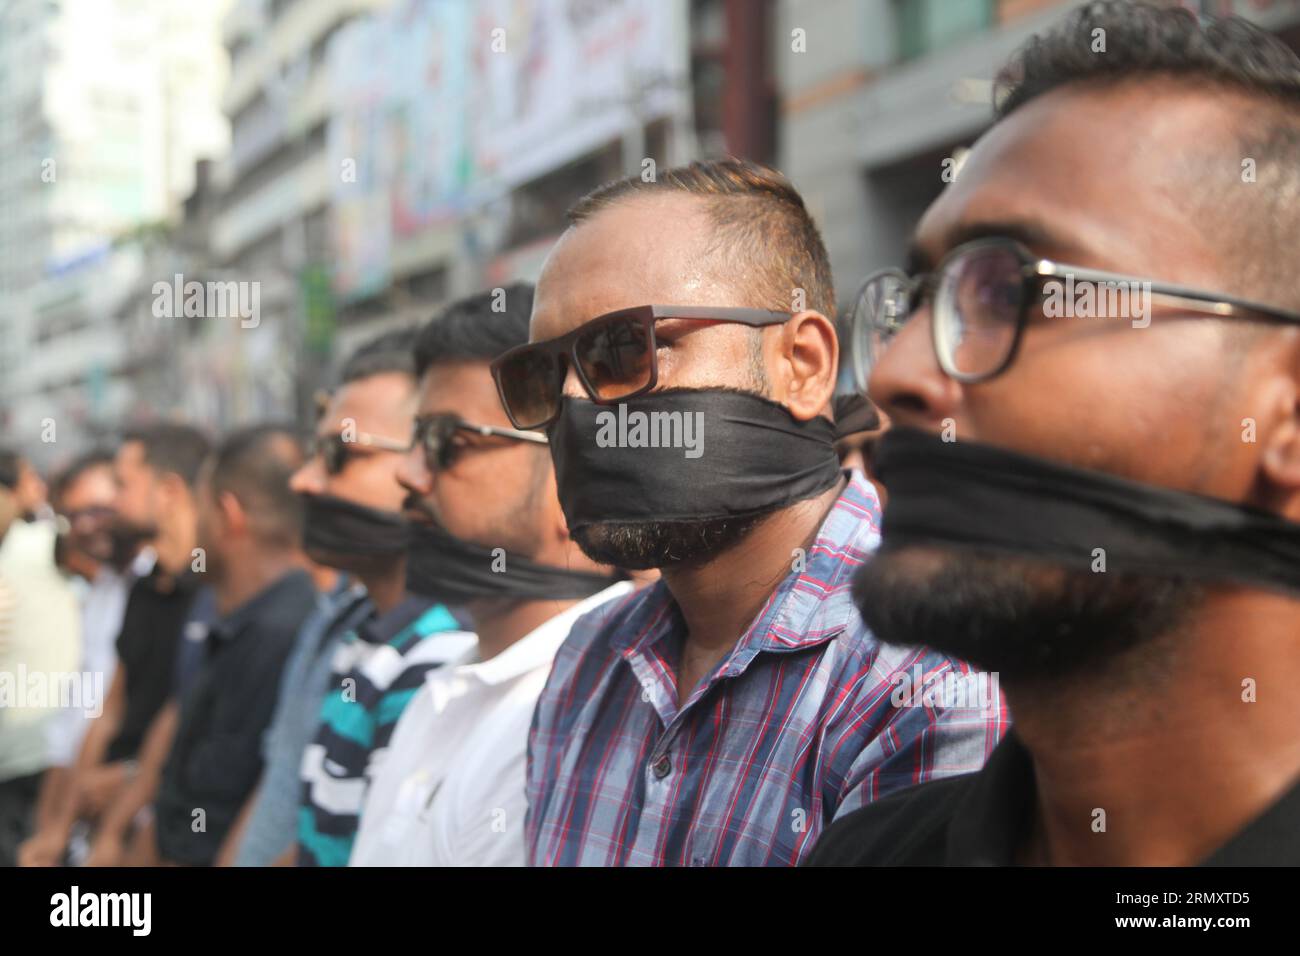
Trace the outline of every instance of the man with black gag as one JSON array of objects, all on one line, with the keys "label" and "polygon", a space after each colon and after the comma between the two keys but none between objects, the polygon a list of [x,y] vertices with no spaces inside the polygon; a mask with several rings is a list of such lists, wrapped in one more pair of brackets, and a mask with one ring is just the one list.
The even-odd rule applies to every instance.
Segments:
[{"label": "man with black gag", "polygon": [[[1277,40],[1238,19],[1202,24],[1184,10],[1100,2],[1081,9],[1053,33],[1029,42],[1003,74],[998,119],[918,225],[908,274],[881,277],[872,396],[892,420],[875,465],[890,494],[880,554],[859,573],[854,596],[879,637],[904,646],[924,642],[999,672],[1015,725],[982,772],[920,786],[857,812],[828,830],[812,857],[816,864],[1300,864],[1300,291],[1293,274],[1300,229],[1300,59]],[[1051,317],[1045,304],[1067,275],[1077,286],[1120,281],[1150,291],[1144,314]]]},{"label": "man with black gag", "polygon": [[933,652],[884,648],[868,633],[848,595],[852,574],[877,542],[878,501],[862,475],[839,470],[830,415],[838,358],[833,289],[824,244],[796,189],[778,173],[731,159],[662,171],[652,183],[635,176],[606,185],[579,202],[539,278],[529,342],[493,363],[503,403],[518,428],[546,428],[569,533],[589,557],[621,568],[662,570],[662,580],[574,624],[539,701],[529,751],[529,861],[535,865],[789,865],[799,862],[834,816],[917,780],[979,768],[1001,732],[1003,711],[998,694],[967,708],[894,697],[899,674],[971,676],[967,667]]},{"label": "man with black gag", "polygon": [[406,583],[411,592],[448,604],[472,620],[476,638],[458,657],[429,673],[404,710],[366,802],[351,865],[496,866],[524,864],[524,753],[535,703],[554,656],[574,619],[631,589],[625,577],[584,557],[571,540],[556,497],[554,473],[542,434],[510,428],[489,372],[489,361],[504,350],[526,342],[533,289],[518,283],[456,301],[421,330],[414,353],[420,383],[414,446],[396,473],[406,492],[405,511],[412,524]]},{"label": "man with black gag", "polygon": [[[446,609],[429,598],[407,592],[406,579],[409,527],[400,512],[404,494],[395,476],[405,453],[410,449],[416,394],[412,331],[384,335],[354,356],[343,373],[344,386],[335,393],[317,427],[313,456],[294,476],[292,485],[305,504],[304,546],[315,561],[352,573],[365,586],[365,606],[329,650],[329,671],[321,684],[318,665],[309,665],[305,677],[315,704],[315,724],[300,749],[296,860],[299,865],[341,866],[347,864],[357,835],[360,815],[374,772],[382,763],[400,714],[427,674],[474,642]],[[295,734],[286,734],[286,756],[300,738]]]},{"label": "man with black gag", "polygon": [[340,647],[364,622],[392,612],[406,599],[405,574],[408,528],[400,513],[403,494],[394,474],[410,439],[415,399],[413,332],[398,331],[383,334],[359,346],[342,365],[337,386],[326,396],[311,444],[311,453],[290,480],[290,487],[299,497],[304,508],[303,549],[311,560],[342,572],[339,583],[302,626],[285,670],[275,713],[265,739],[264,775],[222,859],[245,867],[292,862],[296,857],[295,840],[302,786],[299,775],[303,753],[318,731],[323,703],[331,688],[331,672]]}]

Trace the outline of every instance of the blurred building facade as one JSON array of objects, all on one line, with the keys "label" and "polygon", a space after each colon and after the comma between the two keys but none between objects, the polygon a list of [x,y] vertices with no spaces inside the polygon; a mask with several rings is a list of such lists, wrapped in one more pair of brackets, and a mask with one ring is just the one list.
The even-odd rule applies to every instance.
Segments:
[{"label": "blurred building facade", "polygon": [[142,242],[181,221],[184,199],[195,190],[195,159],[225,152],[229,132],[215,104],[226,81],[225,56],[215,34],[226,0],[6,0],[0,6],[0,419],[12,439],[31,449],[38,460],[57,454],[56,444],[67,453],[125,415],[133,399],[116,312],[133,284],[145,278]]},{"label": "blurred building facade", "polygon": [[[901,265],[911,233],[921,214],[944,187],[943,170],[958,148],[970,145],[991,122],[992,78],[1016,47],[1079,4],[1065,0],[779,0],[773,37],[780,95],[778,165],[800,188],[820,224],[831,256],[839,302],[847,306],[863,278],[882,267]],[[1179,5],[1208,14],[1243,16],[1267,27],[1300,51],[1300,4],[1292,0],[1187,0]],[[789,46],[803,30],[807,52],[792,53]]]},{"label": "blurred building facade", "polygon": [[[826,237],[842,306],[869,271],[898,261],[919,214],[943,187],[944,163],[989,125],[993,72],[1014,48],[1075,5],[1061,0],[205,0],[0,0],[0,414],[12,439],[29,446],[49,417],[58,422],[60,447],[122,423],[160,416],[182,417],[214,429],[261,418],[306,418],[343,354],[378,331],[421,323],[454,297],[536,276],[572,202],[604,181],[698,158],[731,154],[775,164],[801,188]],[[251,325],[237,316],[160,314],[158,288],[177,283],[254,288],[260,314]],[[1249,16],[1300,47],[1298,0],[1188,0],[1182,5]],[[46,158],[55,158],[56,180],[40,181]]]}]

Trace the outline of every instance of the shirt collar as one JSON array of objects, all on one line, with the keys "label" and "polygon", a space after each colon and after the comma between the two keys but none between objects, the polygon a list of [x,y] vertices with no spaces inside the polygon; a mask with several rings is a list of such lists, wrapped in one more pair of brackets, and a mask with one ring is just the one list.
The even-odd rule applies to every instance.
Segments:
[{"label": "shirt collar", "polygon": [[[776,588],[732,652],[734,666],[741,667],[761,651],[790,652],[825,642],[845,630],[844,617],[839,602],[828,600],[838,595],[843,602],[851,602],[849,594],[854,573],[879,543],[880,506],[876,491],[860,472],[843,472],[849,480],[823,521],[811,546],[803,555],[792,554],[792,570]],[[683,618],[666,584],[661,580],[650,586],[625,626],[609,638],[612,649],[627,656],[685,628]]]},{"label": "shirt collar", "polygon": [[1206,866],[1295,866],[1300,857],[1300,781],[1297,782],[1257,818],[1248,824],[1231,839],[1201,863]]},{"label": "shirt collar", "polygon": [[425,597],[408,594],[395,606],[385,613],[377,615],[361,623],[357,629],[357,634],[360,639],[368,643],[378,645],[389,643],[434,606],[435,602]]},{"label": "shirt collar", "polygon": [[477,643],[470,647],[462,656],[445,667],[432,669],[426,676],[426,681],[432,683],[455,676],[470,676],[485,684],[492,685],[503,683],[550,663],[578,618],[608,601],[632,591],[632,582],[624,580],[616,583],[555,615],[501,652],[487,661],[479,661]]},{"label": "shirt collar", "polygon": [[[1032,757],[1012,728],[994,750],[984,768],[975,774],[969,790],[961,799],[949,823],[945,864],[1011,866],[1035,811],[1036,789]],[[1207,866],[1293,866],[1300,857],[1300,781],[1200,864]]]},{"label": "shirt collar", "polygon": [[147,545],[143,546],[128,566],[129,573],[136,578],[149,576],[153,573],[157,560],[157,554],[153,547]]},{"label": "shirt collar", "polygon": [[288,593],[305,585],[311,587],[310,577],[305,570],[295,569],[286,573],[243,604],[220,619],[210,630],[210,635],[221,640],[228,640],[234,638],[250,623],[265,613],[269,608],[283,599]]},{"label": "shirt collar", "polygon": [[1031,755],[1011,729],[991,754],[984,768],[975,774],[970,788],[961,800],[949,824],[946,863],[953,865],[1009,866],[1013,864],[1016,851],[1032,818],[1036,792]]}]

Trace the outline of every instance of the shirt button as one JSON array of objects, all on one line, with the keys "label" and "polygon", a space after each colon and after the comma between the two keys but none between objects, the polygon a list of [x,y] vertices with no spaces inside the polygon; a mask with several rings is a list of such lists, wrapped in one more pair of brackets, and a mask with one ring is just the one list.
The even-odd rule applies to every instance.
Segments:
[{"label": "shirt button", "polygon": [[668,754],[664,754],[653,764],[652,769],[654,774],[657,779],[662,779],[669,775],[672,769],[672,765],[671,760]]}]

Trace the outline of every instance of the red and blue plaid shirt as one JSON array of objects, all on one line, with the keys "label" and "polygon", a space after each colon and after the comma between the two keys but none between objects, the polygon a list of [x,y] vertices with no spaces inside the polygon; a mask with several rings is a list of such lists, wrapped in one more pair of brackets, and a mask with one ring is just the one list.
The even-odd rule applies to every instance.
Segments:
[{"label": "red and blue plaid shirt", "polygon": [[683,619],[663,581],[579,618],[558,654],[534,716],[528,749],[526,833],[530,865],[795,865],[807,856],[828,822],[876,798],[932,778],[979,770],[1009,724],[1005,706],[994,686],[991,706],[948,706],[933,694],[899,692],[919,679],[928,687],[979,677],[969,666],[928,650],[893,648],[874,639],[851,601],[851,578],[879,543],[879,501],[871,485],[856,471],[824,521],[804,565],[784,578],[746,633],[678,709],[673,667],[684,637]]}]

